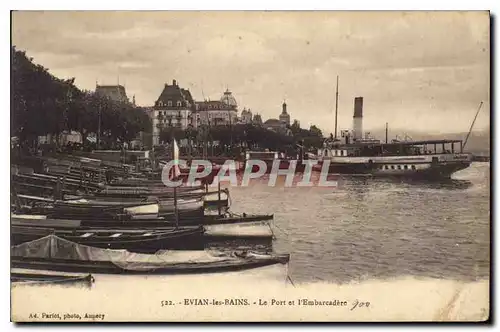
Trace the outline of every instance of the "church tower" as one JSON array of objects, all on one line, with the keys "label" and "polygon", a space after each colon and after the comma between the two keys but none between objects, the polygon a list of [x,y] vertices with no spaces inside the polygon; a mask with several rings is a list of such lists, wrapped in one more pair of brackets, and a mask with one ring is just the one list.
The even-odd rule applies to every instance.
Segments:
[{"label": "church tower", "polygon": [[284,101],[282,105],[282,112],[279,117],[280,122],[282,122],[286,124],[288,127],[290,124],[290,116],[287,112],[287,105],[285,101]]}]

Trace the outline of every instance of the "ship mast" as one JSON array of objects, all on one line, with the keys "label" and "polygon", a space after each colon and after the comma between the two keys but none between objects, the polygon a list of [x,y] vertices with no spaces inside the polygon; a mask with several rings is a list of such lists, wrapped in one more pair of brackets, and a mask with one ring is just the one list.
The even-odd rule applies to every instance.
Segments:
[{"label": "ship mast", "polygon": [[470,135],[476,120],[480,110],[483,104],[482,100],[479,106],[475,116],[468,133],[464,142],[462,146],[462,150],[464,149]]},{"label": "ship mast", "polygon": [[[177,179],[176,167],[176,163],[178,163],[178,157],[179,159],[178,153],[178,149],[176,141],[172,133],[172,156],[174,161],[173,176],[174,179]],[[175,184],[173,189],[174,197],[174,206],[175,226],[177,230],[179,227],[179,215],[178,211],[177,192],[177,187]]]},{"label": "ship mast", "polygon": [[335,127],[334,138],[336,141],[337,137],[337,128],[338,110],[338,94],[339,96],[338,90],[339,76],[337,75],[336,93],[335,110]]}]

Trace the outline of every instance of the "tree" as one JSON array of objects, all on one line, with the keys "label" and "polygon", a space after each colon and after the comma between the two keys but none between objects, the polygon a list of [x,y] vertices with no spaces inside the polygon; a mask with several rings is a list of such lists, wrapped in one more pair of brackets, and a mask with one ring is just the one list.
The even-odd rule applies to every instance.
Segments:
[{"label": "tree", "polygon": [[118,102],[92,92],[79,90],[74,84],[74,78],[64,80],[54,77],[43,66],[34,64],[32,58],[28,58],[25,52],[18,51],[12,46],[11,81],[12,96],[11,105],[11,134],[17,136],[23,144],[36,140],[39,135],[53,134],[57,136],[65,130],[75,130],[81,133],[84,145],[90,132],[97,133],[100,126],[102,137],[111,141],[129,142],[136,137],[139,131],[151,131],[151,121],[144,110],[129,103]]},{"label": "tree", "polygon": [[96,133],[98,129],[98,109],[94,106],[98,103],[94,99],[95,97],[93,93],[88,91],[84,91],[79,93],[76,98],[72,101],[68,118],[69,129],[77,131],[81,134],[82,139],[82,143],[85,147],[87,144],[87,138],[90,133]]},{"label": "tree", "polygon": [[186,135],[185,131],[180,128],[175,127],[171,126],[165,126],[160,133],[160,141],[166,142],[170,142],[174,137],[178,142],[186,137]]},{"label": "tree", "polygon": [[301,128],[300,127],[300,123],[295,119],[290,127],[291,130],[293,135],[295,135],[299,133]]},{"label": "tree", "polygon": [[18,136],[23,143],[36,139],[39,135],[43,135],[51,133],[58,134],[67,128],[67,123],[66,119],[67,115],[68,105],[71,99],[71,95],[74,90],[74,79],[64,80],[59,79],[51,75],[46,68],[40,65],[35,65],[32,58],[28,58],[25,52],[18,51],[15,47],[12,47],[11,78],[12,100],[11,115],[11,133]]},{"label": "tree", "polygon": [[322,132],[317,126],[313,125],[311,125],[309,131],[312,136],[321,137],[323,137]]}]

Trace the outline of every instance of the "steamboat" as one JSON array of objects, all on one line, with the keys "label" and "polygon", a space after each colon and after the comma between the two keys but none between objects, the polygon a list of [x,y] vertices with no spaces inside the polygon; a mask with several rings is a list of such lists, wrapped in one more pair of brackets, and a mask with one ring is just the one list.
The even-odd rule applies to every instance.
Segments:
[{"label": "steamboat", "polygon": [[[422,140],[418,141],[404,140],[396,140],[388,141],[388,125],[386,123],[385,142],[372,138],[367,134],[363,138],[363,97],[355,97],[354,102],[353,131],[343,130],[340,138],[337,139],[337,123],[335,123],[335,137],[331,137],[324,142],[323,147],[318,150],[318,156],[319,164],[315,166],[314,170],[320,170],[328,166],[328,173],[341,174],[381,176],[431,179],[442,178],[450,178],[453,173],[469,167],[473,159],[472,154],[464,152],[464,147],[467,141],[468,135],[464,143],[460,140]],[[469,134],[481,107],[481,103],[471,127]],[[337,82],[337,100],[338,98],[338,80]]]},{"label": "steamboat", "polygon": [[423,178],[427,179],[434,178],[450,178],[453,173],[469,167],[472,161],[472,154],[464,153],[462,147],[462,140],[395,141],[384,143],[374,140],[368,142],[362,141],[355,141],[354,143],[326,142],[324,148],[319,151],[320,164],[316,167],[321,169],[324,163],[328,163],[328,173],[351,174],[360,174],[378,176],[389,176]]}]

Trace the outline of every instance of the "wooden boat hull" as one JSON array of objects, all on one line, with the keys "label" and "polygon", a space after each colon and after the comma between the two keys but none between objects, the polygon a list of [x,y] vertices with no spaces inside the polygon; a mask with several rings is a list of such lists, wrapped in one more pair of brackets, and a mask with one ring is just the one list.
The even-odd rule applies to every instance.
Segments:
[{"label": "wooden boat hull", "polygon": [[59,271],[67,272],[84,273],[142,275],[150,275],[154,274],[159,275],[196,274],[205,273],[216,273],[245,270],[278,264],[288,264],[290,257],[289,253],[281,255],[275,255],[267,259],[245,259],[240,261],[224,262],[196,263],[195,264],[185,263],[172,264],[168,266],[163,266],[153,267],[147,270],[136,270],[123,268],[110,261],[84,261],[76,260],[16,257],[11,257],[11,267]]},{"label": "wooden boat hull", "polygon": [[227,199],[223,199],[219,200],[208,200],[204,201],[203,205],[205,209],[217,209],[218,207],[222,208],[226,208],[229,207],[229,200]]},{"label": "wooden boat hull", "polygon": [[[275,215],[257,215],[235,216],[199,215],[192,217],[187,217],[181,214],[179,220],[179,225],[183,226],[192,225],[209,225],[232,224],[238,224],[262,221],[272,220]],[[81,227],[106,227],[122,229],[132,228],[147,229],[152,228],[175,227],[175,219],[173,215],[169,215],[163,220],[143,220],[137,219],[126,221],[102,220],[82,220]]]},{"label": "wooden boat hull", "polygon": [[81,275],[71,275],[51,274],[31,272],[29,273],[11,272],[11,282],[15,283],[26,284],[84,284],[90,287],[94,282],[94,278],[91,274]]},{"label": "wooden boat hull", "polygon": [[52,217],[77,218],[87,217],[92,218],[113,218],[121,216],[135,216],[157,214],[159,213],[159,205],[151,202],[112,202],[84,200],[60,201],[53,203],[53,209],[47,214]]},{"label": "wooden boat hull", "polygon": [[[21,195],[21,203],[23,204],[19,210],[13,199],[12,204],[13,209],[19,212],[30,214],[37,214],[46,215],[50,218],[58,219],[105,220],[155,219],[162,218],[171,220],[175,220],[174,207],[173,201],[161,201],[157,202],[139,201],[138,200],[125,202],[111,201],[93,201],[79,203],[68,201],[64,201],[54,202],[50,200],[31,196]],[[199,200],[181,200],[178,203],[178,214],[180,219],[203,218],[205,208],[201,199]]]},{"label": "wooden boat hull", "polygon": [[209,225],[205,226],[205,231],[204,236],[207,242],[240,241],[256,243],[265,243],[269,244],[273,242],[274,235],[269,223],[267,222],[254,222],[256,223],[235,224],[231,224]]},{"label": "wooden boat hull", "polygon": [[[78,228],[83,230],[87,228],[100,228],[104,229],[108,228],[117,229],[141,229],[145,230],[152,229],[162,229],[175,227],[176,223],[174,215],[169,216],[170,218],[151,220],[153,219],[114,220],[116,219],[54,219],[48,218],[42,215],[14,215],[11,219],[12,226],[28,226],[32,227],[43,226],[50,228]],[[223,216],[215,215],[203,215],[203,213],[189,218],[180,213],[179,226],[217,225],[224,224],[242,224],[252,222],[272,220],[274,215],[246,215],[242,216],[236,215]]]},{"label": "wooden boat hull", "polygon": [[[328,170],[328,174],[366,175],[380,177],[393,177],[423,179],[437,179],[450,178],[453,173],[469,167],[472,161],[470,156],[466,155],[451,156],[449,155],[425,155],[421,156],[397,157],[350,158],[348,157],[342,158],[338,158],[330,162]],[[312,168],[316,171],[321,171],[323,166],[321,163]]]},{"label": "wooden boat hull", "polygon": [[203,224],[206,225],[229,224],[234,224],[251,222],[271,220],[274,218],[274,215],[247,215],[243,216],[204,216]]},{"label": "wooden boat hull", "polygon": [[125,179],[122,179],[118,180],[108,183],[108,186],[113,187],[142,187],[146,186],[147,187],[163,187],[166,185],[160,180],[162,179],[153,179],[153,180],[145,178],[129,178]]},{"label": "wooden boat hull", "polygon": [[[150,197],[154,197],[160,199],[174,199],[174,193],[167,190],[163,190],[164,188],[159,189],[139,189],[117,190],[103,190],[95,192],[94,195],[97,197],[123,198],[128,199],[132,198],[139,199],[146,199]],[[180,199],[186,199],[201,198],[207,194],[203,192],[181,192],[183,193],[178,193],[177,198]]]},{"label": "wooden boat hull", "polygon": [[11,244],[15,245],[28,242],[39,239],[50,234],[53,234],[66,240],[80,244],[99,248],[112,249],[124,249],[132,252],[145,253],[153,253],[159,250],[168,249],[200,250],[204,248],[203,227],[191,227],[175,229],[169,228],[165,228],[152,230],[110,229],[81,229],[75,230],[40,227],[11,226]]},{"label": "wooden boat hull", "polygon": [[[280,159],[279,161],[278,168],[280,170],[285,170],[290,168],[291,166],[291,162],[292,160],[284,159]],[[293,160],[294,161],[296,162],[295,171],[295,173],[303,173],[305,170],[306,165],[304,164],[302,160]],[[274,163],[274,160],[262,160],[265,162],[266,166],[266,170],[265,174],[270,174],[272,171]],[[251,173],[255,173],[259,172],[259,167],[256,165],[252,165],[251,169]],[[245,163],[245,168],[250,168],[250,166]]]},{"label": "wooden boat hull", "polygon": [[[159,198],[174,198],[174,188],[163,184],[160,186],[146,186],[142,185],[138,186],[106,186],[95,192],[95,195],[101,197],[134,197],[153,196]],[[175,190],[178,198],[191,198],[202,197],[207,194],[200,185],[196,186],[184,186],[176,187]]]}]

